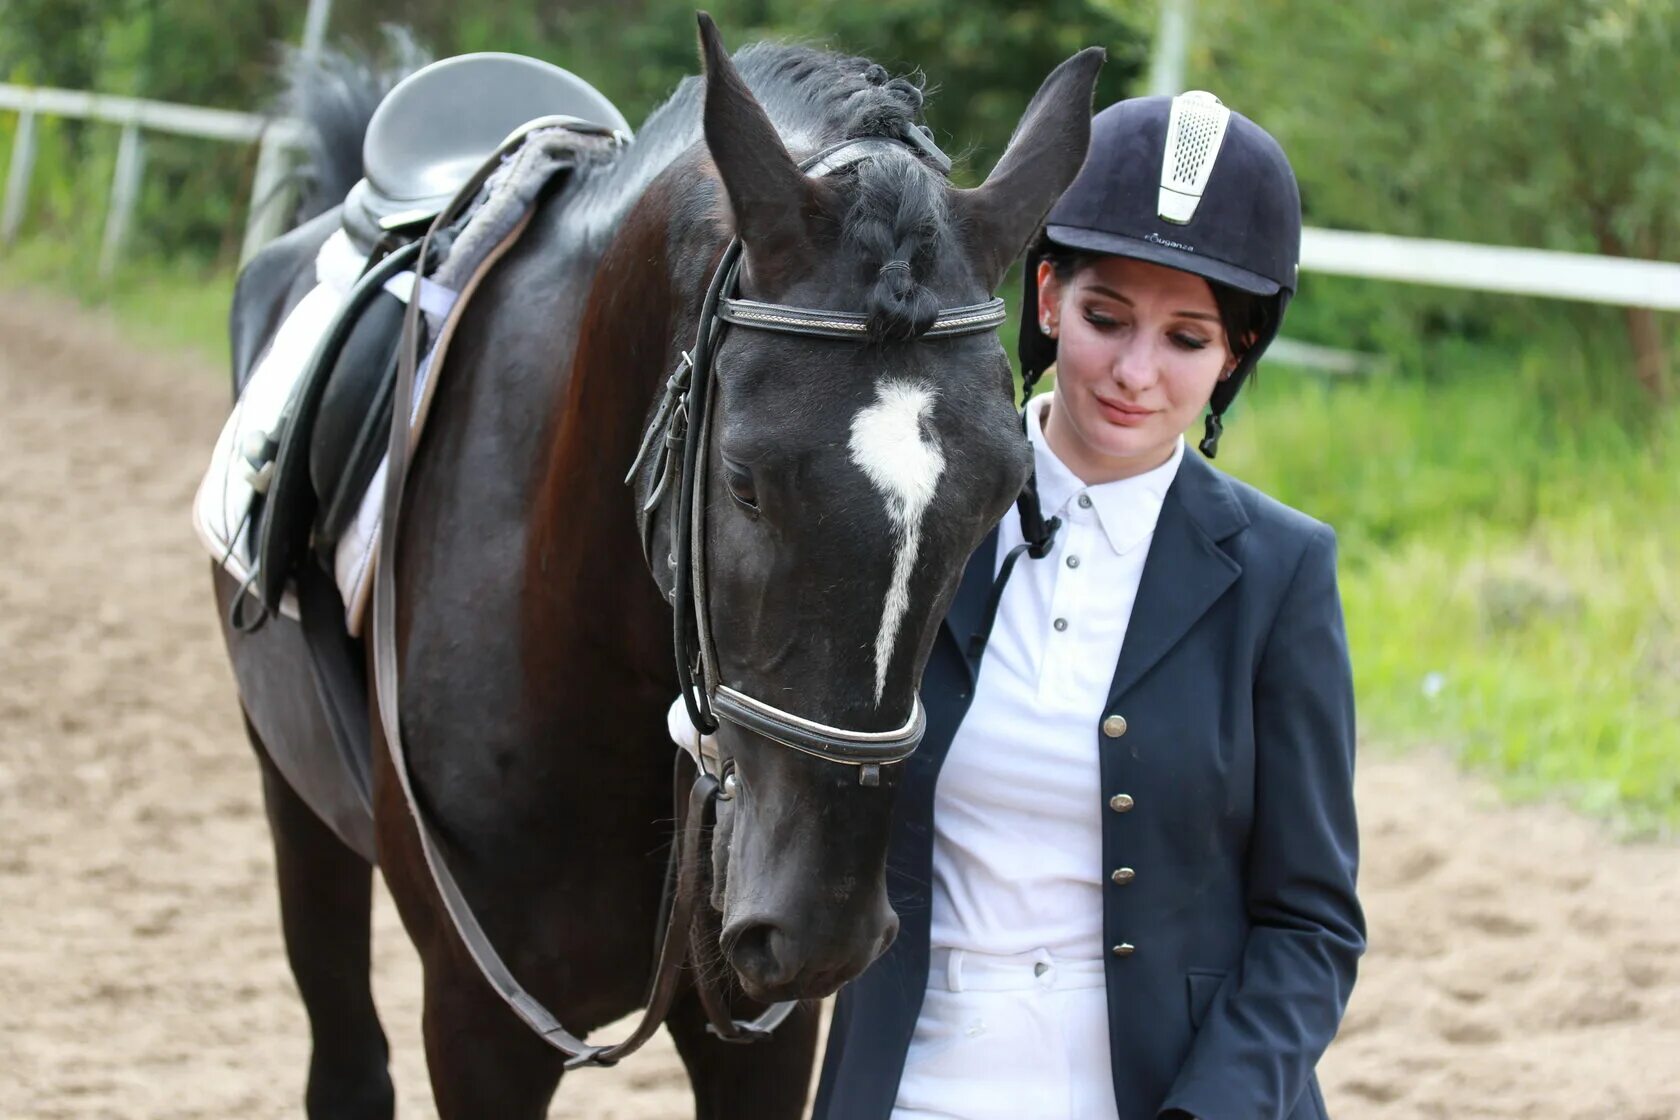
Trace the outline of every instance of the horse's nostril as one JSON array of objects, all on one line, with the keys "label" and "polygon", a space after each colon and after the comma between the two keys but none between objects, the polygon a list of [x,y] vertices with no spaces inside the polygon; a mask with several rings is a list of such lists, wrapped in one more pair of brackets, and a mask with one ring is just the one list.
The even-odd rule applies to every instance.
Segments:
[{"label": "horse's nostril", "polygon": [[766,988],[776,987],[792,980],[797,968],[797,962],[791,959],[787,937],[779,927],[769,923],[755,923],[747,926],[732,938],[729,956],[738,972]]}]

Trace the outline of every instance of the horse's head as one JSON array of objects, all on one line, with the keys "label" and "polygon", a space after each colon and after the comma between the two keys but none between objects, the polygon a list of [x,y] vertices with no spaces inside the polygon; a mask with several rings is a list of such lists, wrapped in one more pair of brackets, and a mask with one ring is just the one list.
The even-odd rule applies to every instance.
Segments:
[{"label": "horse's head", "polygon": [[[1083,160],[1100,51],[1088,51],[1059,66],[1032,101],[1005,156],[982,187],[959,191],[905,145],[882,144],[831,175],[804,174],[740,77],[709,20],[702,19],[705,139],[722,186],[719,209],[744,247],[738,292],[745,299],[867,316],[857,341],[730,327],[712,355],[713,413],[701,447],[706,481],[701,503],[704,602],[715,659],[714,682],[814,723],[866,734],[900,729],[913,719],[922,672],[967,558],[1020,493],[1031,462],[1014,407],[1010,369],[995,330],[925,337],[941,310],[984,304]],[[726,717],[718,734],[721,764],[731,775],[714,842],[714,903],[723,913],[723,948],[750,993],[763,998],[824,995],[863,970],[890,943],[898,928],[883,883],[889,819],[902,764],[871,769],[805,753]]]}]

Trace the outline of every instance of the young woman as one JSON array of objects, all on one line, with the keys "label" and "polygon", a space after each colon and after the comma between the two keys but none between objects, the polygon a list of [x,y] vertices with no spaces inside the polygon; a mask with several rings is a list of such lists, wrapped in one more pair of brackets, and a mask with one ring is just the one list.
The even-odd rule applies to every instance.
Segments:
[{"label": "young woman", "polygon": [[1127,101],[1096,115],[1085,169],[1054,210],[1029,264],[1021,352],[1028,383],[1054,361],[1055,391],[1031,401],[1024,417],[1036,457],[1036,492],[974,554],[923,679],[929,731],[903,776],[888,875],[902,930],[889,952],[839,995],[815,1115],[828,1120],[1285,1120],[1322,1120],[1326,1112],[1312,1071],[1340,1022],[1365,939],[1356,886],[1353,701],[1331,530],[1186,455],[1182,433],[1207,409],[1203,453],[1215,454],[1223,413],[1277,331],[1296,281],[1301,225],[1298,189],[1285,156],[1268,133],[1205,93]]}]

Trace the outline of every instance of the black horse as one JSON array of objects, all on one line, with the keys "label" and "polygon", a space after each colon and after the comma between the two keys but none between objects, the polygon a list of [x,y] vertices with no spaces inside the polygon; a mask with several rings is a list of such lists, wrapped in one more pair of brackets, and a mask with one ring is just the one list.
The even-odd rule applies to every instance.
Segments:
[{"label": "black horse", "polygon": [[[717,391],[702,517],[719,679],[826,724],[880,731],[903,723],[965,558],[1019,492],[1031,461],[1014,412],[1009,368],[995,332],[923,338],[938,309],[983,303],[1083,160],[1098,51],[1064,62],[1034,98],[1005,157],[980,189],[954,190],[914,147],[887,145],[831,176],[806,177],[795,160],[850,136],[903,136],[921,109],[920,90],[867,61],[794,46],[752,46],[732,62],[709,20],[700,19],[704,78],[686,80],[619,159],[583,168],[541,206],[527,234],[488,278],[461,321],[408,485],[396,555],[401,723],[417,793],[484,928],[519,979],[579,1035],[634,1011],[644,996],[670,838],[672,752],[663,717],[676,692],[666,567],[648,577],[632,494],[623,483],[654,400],[695,335],[702,293],[732,235],[744,244],[741,293],[754,299],[867,314],[868,336],[856,342],[731,330],[714,356]],[[701,1117],[797,1117],[806,1098],[820,998],[867,967],[897,929],[882,877],[897,766],[885,767],[878,784],[725,722],[718,747],[736,779],[713,838],[711,899],[692,935],[703,965],[738,977],[743,1000],[806,999],[771,1040],[740,1048],[710,1037],[695,993],[681,995],[665,1021],[689,1070]],[[288,953],[314,1032],[306,1103],[311,1117],[389,1117],[394,1109],[385,1041],[368,988],[371,870],[279,775],[269,748],[297,750],[330,734],[296,625],[279,617],[253,632],[225,631],[251,739],[262,762]],[[562,1074],[562,1058],[527,1030],[481,979],[440,906],[391,763],[375,722],[374,813],[379,863],[424,965],[426,1056],[443,1117],[542,1117]],[[331,210],[278,239],[241,276],[232,317],[239,382],[262,339],[311,285],[313,255],[338,222]],[[238,589],[218,571],[222,614]]]}]

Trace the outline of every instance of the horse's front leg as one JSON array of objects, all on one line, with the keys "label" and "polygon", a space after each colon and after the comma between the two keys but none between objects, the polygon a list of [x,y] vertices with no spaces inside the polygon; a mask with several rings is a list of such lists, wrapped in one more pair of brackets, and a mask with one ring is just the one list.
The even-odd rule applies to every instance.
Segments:
[{"label": "horse's front leg", "polygon": [[446,960],[426,962],[424,999],[424,1039],[431,1082],[439,1120],[479,1120],[490,1117],[506,1120],[543,1120],[563,1072],[562,1059],[511,1012],[462,953],[451,953]]},{"label": "horse's front leg", "polygon": [[[707,1030],[708,1020],[697,992],[691,987],[680,995],[666,1018],[666,1026],[686,1066],[695,1097],[697,1120],[734,1120],[740,1116],[760,1120],[798,1120],[803,1116],[809,1093],[821,1017],[821,1001],[801,1001],[768,1039],[747,1043],[723,1041]],[[694,971],[725,993],[736,987],[729,967],[717,950],[722,915],[702,903],[702,912],[695,917],[691,947]],[[746,1005],[737,992],[731,996],[738,1017],[745,1018],[758,1014],[759,1005]],[[700,897],[709,897],[710,885],[708,874]]]},{"label": "horse's front leg", "polygon": [[[375,798],[382,871],[403,922],[423,965],[423,1038],[437,1114],[442,1120],[542,1120],[563,1073],[563,1060],[513,1013],[480,973],[456,933],[430,878],[415,827],[385,746],[375,730]],[[530,961],[521,959],[519,936],[507,927],[490,926],[491,939],[517,974],[532,975]],[[489,897],[499,894],[483,882],[483,867],[463,871],[458,863],[455,871]],[[518,894],[503,884],[502,894]],[[528,909],[541,900],[526,899]]]},{"label": "horse's front leg", "polygon": [[746,1116],[758,1120],[796,1120],[803,1116],[809,1092],[820,1022],[820,1001],[802,1001],[767,1040],[746,1044],[725,1042],[706,1031],[707,1020],[697,995],[691,990],[678,999],[665,1023],[687,1068],[696,1101],[696,1120],[732,1120]]}]

